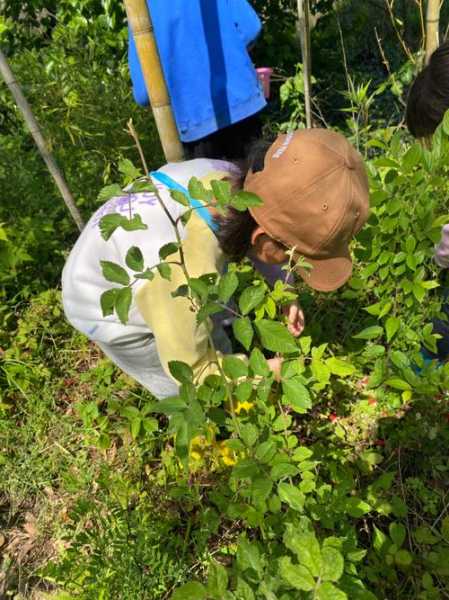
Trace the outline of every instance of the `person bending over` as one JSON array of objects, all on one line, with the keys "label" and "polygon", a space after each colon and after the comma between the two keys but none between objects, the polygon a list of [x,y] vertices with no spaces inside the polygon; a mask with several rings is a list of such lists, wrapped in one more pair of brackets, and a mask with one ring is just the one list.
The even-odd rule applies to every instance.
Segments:
[{"label": "person bending over", "polygon": [[[361,157],[341,134],[322,129],[311,129],[280,135],[270,147],[260,146],[249,156],[247,171],[242,173],[235,164],[218,160],[200,159],[165,165],[151,175],[173,219],[177,219],[187,208],[171,199],[170,189],[185,188],[193,175],[206,185],[212,180],[231,178],[237,186],[243,181],[243,189],[258,195],[264,204],[241,213],[230,207],[225,216],[215,220],[207,207],[195,211],[181,232],[185,261],[191,277],[223,271],[226,258],[238,260],[248,255],[271,282],[285,273],[278,268],[288,260],[287,252],[292,249],[307,260],[313,269],[296,268],[298,275],[312,288],[321,291],[336,290],[352,276],[352,262],[348,244],[367,219],[369,207],[368,182]],[[126,252],[133,244],[140,248],[149,267],[159,263],[159,249],[165,244],[176,241],[172,225],[154,195],[136,193],[131,196],[132,214],[140,214],[149,230],[128,232],[118,228],[107,242],[101,237],[99,226],[102,216],[114,212],[130,213],[128,198],[114,198],[101,207],[91,218],[72,250],[62,274],[62,291],[65,314],[71,324],[100,346],[106,355],[116,364],[159,398],[177,394],[177,386],[168,369],[169,361],[182,361],[192,366],[198,382],[217,370],[205,323],[199,325],[188,298],[171,295],[186,280],[181,268],[173,264],[170,282],[156,274],[152,281],[141,280],[133,287],[134,293],[128,323],[124,326],[115,314],[103,317],[99,300],[102,293],[111,287],[101,274],[100,259],[118,263],[128,271],[125,261]],[[302,333],[304,316],[295,301],[286,311],[291,332],[295,335]],[[273,371],[279,370],[279,359],[270,359],[269,364]],[[217,345],[226,353],[231,349]]]},{"label": "person bending over", "polygon": [[[406,123],[411,134],[417,138],[430,138],[444,118],[445,113],[449,108],[449,40],[437,48],[432,55],[428,64],[418,75],[411,86],[407,102],[406,115]],[[449,357],[449,322],[437,318],[434,322],[434,332],[441,336],[437,343],[438,350],[436,354],[423,349],[425,357],[431,359],[437,359],[443,362],[447,361]],[[441,241],[435,247],[434,259],[437,265],[443,269],[449,269],[449,223],[442,227]],[[442,307],[444,313],[449,317],[449,305],[447,300],[448,296],[446,290],[445,301]]]}]

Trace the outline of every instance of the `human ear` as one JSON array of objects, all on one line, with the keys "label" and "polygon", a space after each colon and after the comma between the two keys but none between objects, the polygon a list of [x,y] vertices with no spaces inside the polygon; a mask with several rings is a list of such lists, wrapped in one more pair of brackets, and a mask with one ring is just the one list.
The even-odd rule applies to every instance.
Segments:
[{"label": "human ear", "polygon": [[257,226],[253,231],[251,235],[251,245],[255,247],[259,246],[263,239],[261,236],[266,236],[266,233],[262,227],[258,226]]}]

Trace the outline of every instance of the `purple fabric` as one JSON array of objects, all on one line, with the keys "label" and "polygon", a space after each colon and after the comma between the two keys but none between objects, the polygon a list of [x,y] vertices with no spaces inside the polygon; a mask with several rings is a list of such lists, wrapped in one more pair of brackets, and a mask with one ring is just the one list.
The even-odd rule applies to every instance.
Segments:
[{"label": "purple fabric", "polygon": [[281,269],[288,263],[278,264],[268,264],[261,261],[254,256],[248,255],[255,269],[266,279],[269,284],[273,287],[276,281],[280,280],[286,283],[293,283],[293,274]]}]

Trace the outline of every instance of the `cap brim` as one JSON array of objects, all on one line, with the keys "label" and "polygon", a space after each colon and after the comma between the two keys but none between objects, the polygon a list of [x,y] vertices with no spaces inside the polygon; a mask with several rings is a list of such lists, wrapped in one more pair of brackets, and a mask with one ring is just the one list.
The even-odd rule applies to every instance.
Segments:
[{"label": "cap brim", "polygon": [[336,290],[345,284],[351,278],[353,266],[348,247],[337,257],[319,260],[304,257],[305,261],[311,265],[312,269],[307,269],[297,266],[296,271],[307,285],[318,291],[328,292]]}]

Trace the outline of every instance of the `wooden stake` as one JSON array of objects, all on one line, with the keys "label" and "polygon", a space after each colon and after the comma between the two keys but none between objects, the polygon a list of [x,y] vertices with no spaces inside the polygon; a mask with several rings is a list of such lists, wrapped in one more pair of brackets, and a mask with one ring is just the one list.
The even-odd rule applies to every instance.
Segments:
[{"label": "wooden stake", "polygon": [[301,48],[303,68],[304,91],[306,119],[306,127],[311,129],[312,125],[311,100],[311,55],[310,32],[310,19],[309,0],[298,0],[299,32],[300,32]]},{"label": "wooden stake", "polygon": [[4,53],[0,49],[0,72],[5,82],[12,94],[30,132],[38,148],[39,152],[46,164],[55,183],[58,188],[69,211],[80,231],[84,228],[84,223],[80,213],[75,203],[72,195],[58,166],[48,148],[39,126],[33,114],[29,104],[24,95],[10,68]]},{"label": "wooden stake", "polygon": [[175,162],[183,160],[183,150],[173,114],[167,87],[164,77],[150,15],[147,7],[146,0],[124,0],[128,19],[134,39],[147,90],[149,95],[154,117],[163,149],[167,162]]},{"label": "wooden stake", "polygon": [[425,64],[429,63],[431,55],[439,47],[439,24],[440,16],[441,0],[428,0],[426,15],[426,37],[425,60]]}]

